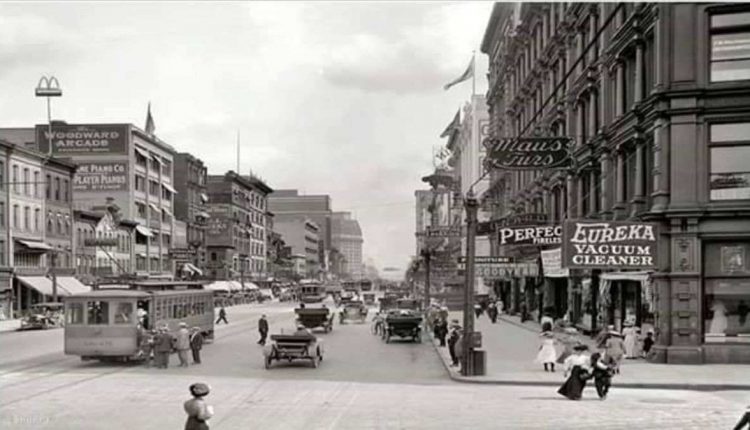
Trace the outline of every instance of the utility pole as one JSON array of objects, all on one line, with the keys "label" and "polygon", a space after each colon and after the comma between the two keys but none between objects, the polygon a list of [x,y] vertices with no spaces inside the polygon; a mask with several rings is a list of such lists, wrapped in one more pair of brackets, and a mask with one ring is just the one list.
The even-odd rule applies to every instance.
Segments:
[{"label": "utility pole", "polygon": [[466,211],[467,233],[466,258],[463,323],[464,328],[463,345],[463,353],[461,367],[461,374],[464,376],[471,376],[475,374],[474,363],[473,338],[474,326],[474,300],[475,250],[475,243],[478,207],[479,205],[472,188],[470,188],[465,198],[464,205]]},{"label": "utility pole", "polygon": [[430,306],[431,296],[430,298],[431,278],[431,261],[432,253],[425,243],[425,248],[422,249],[421,253],[424,261],[425,267],[425,282],[424,305],[424,310],[427,311]]},{"label": "utility pole", "polygon": [[50,270],[52,277],[52,284],[53,302],[57,302],[58,298],[57,277],[55,267],[56,269],[56,264],[57,254],[55,249],[51,250],[49,255],[50,257]]}]

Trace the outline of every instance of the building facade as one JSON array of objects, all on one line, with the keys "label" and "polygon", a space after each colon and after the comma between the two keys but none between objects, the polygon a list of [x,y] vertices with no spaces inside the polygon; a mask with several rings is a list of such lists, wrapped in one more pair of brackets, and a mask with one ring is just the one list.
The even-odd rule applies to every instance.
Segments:
[{"label": "building facade", "polygon": [[321,231],[317,224],[312,220],[302,215],[278,214],[274,214],[274,228],[281,236],[285,244],[290,248],[289,253],[292,256],[298,256],[293,260],[298,267],[300,264],[300,256],[304,257],[304,276],[308,278],[317,278],[321,275],[322,269],[321,261],[319,258],[319,245],[322,240],[320,236]]},{"label": "building facade", "polygon": [[174,201],[174,214],[176,219],[186,223],[187,236],[186,241],[187,245],[184,249],[177,248],[173,249],[173,259],[187,257],[180,261],[189,262],[201,270],[205,269],[206,257],[205,228],[208,220],[207,205],[208,201],[207,178],[207,168],[201,160],[188,153],[179,153],[175,155],[174,174],[176,194]]},{"label": "building facade", "polygon": [[135,273],[135,264],[136,222],[123,219],[119,207],[111,200],[104,204],[93,206],[91,211],[79,210],[74,210],[74,219],[76,258],[76,275],[81,278],[91,283],[95,283],[97,278],[110,276],[131,275]]},{"label": "building facade", "polygon": [[347,212],[333,212],[331,216],[331,233],[332,247],[337,250],[341,254],[342,258],[341,270],[339,276],[344,279],[359,280],[364,276],[364,272],[362,250],[364,242],[360,225],[357,220],[353,219],[351,213]]},{"label": "building facade", "polygon": [[206,266],[211,276],[220,279],[245,278],[249,280],[259,280],[267,276],[266,252],[267,195],[272,191],[262,180],[252,176],[242,176],[230,171],[223,175],[209,175],[207,184],[208,194],[208,223],[206,233],[206,246],[209,257]]},{"label": "building facade", "polygon": [[[750,358],[750,326],[745,318],[750,292],[746,287],[750,274],[750,174],[749,116],[750,58],[747,40],[750,35],[750,10],[746,5],[658,3],[498,3],[494,7],[481,48],[490,59],[488,99],[493,137],[566,136],[572,139],[572,163],[567,170],[510,172],[494,170],[487,196],[501,203],[493,215],[498,218],[524,214],[545,214],[550,225],[573,219],[654,221],[660,230],[658,268],[651,273],[572,271],[570,277],[544,280],[516,276],[508,280],[513,309],[523,302],[536,309],[551,307],[558,316],[566,313],[573,322],[593,330],[607,324],[621,325],[628,320],[656,334],[655,361],[671,363],[748,362]],[[533,252],[494,245],[494,253],[534,257]]]}]

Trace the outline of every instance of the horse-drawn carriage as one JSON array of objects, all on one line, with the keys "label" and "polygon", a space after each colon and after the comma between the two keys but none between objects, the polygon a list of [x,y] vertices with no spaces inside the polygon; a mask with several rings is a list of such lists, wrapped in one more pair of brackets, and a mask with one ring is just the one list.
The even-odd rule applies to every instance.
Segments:
[{"label": "horse-drawn carriage", "polygon": [[328,308],[322,307],[320,308],[298,308],[294,310],[297,315],[297,322],[306,328],[312,330],[321,328],[326,332],[332,332],[334,315],[330,311]]},{"label": "horse-drawn carriage", "polygon": [[270,369],[274,360],[279,361],[287,360],[290,363],[295,360],[310,360],[313,368],[317,368],[319,364],[323,359],[323,349],[322,345],[315,336],[308,334],[276,334],[270,336],[271,341],[271,345],[264,349],[264,363],[266,369]]},{"label": "horse-drawn carriage", "polygon": [[368,308],[360,301],[351,301],[343,306],[342,310],[339,314],[341,324],[351,321],[359,323],[365,323],[368,312]]},{"label": "horse-drawn carriage", "polygon": [[385,318],[384,328],[382,333],[382,337],[388,344],[393,336],[397,336],[403,339],[410,338],[417,343],[421,342],[421,330],[422,316],[418,313],[411,310],[402,309],[400,310],[393,310],[389,311]]}]

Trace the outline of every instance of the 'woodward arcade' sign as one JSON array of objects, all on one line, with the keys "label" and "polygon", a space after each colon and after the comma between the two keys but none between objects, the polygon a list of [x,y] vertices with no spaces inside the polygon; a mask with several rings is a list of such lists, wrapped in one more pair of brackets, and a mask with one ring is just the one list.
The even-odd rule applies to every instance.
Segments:
[{"label": "'woodward arcade' sign", "polygon": [[563,267],[579,269],[605,268],[612,269],[638,269],[642,270],[656,268],[658,252],[657,247],[658,234],[656,225],[651,223],[612,221],[607,222],[585,221],[566,221],[563,230]]}]

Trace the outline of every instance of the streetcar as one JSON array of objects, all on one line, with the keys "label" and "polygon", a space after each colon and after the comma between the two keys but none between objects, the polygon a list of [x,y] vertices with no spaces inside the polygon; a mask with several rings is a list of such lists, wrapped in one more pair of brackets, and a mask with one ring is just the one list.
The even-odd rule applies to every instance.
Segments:
[{"label": "streetcar", "polygon": [[180,322],[185,322],[190,327],[198,327],[203,335],[208,339],[213,339],[214,331],[214,302],[213,291],[204,289],[202,283],[186,281],[139,281],[115,287],[103,288],[89,292],[64,297],[65,312],[64,349],[65,354],[79,356],[84,360],[96,359],[129,361],[139,359],[141,337],[148,330],[166,327],[172,334],[178,330]]},{"label": "streetcar", "polygon": [[298,296],[303,303],[316,303],[323,302],[327,296],[326,287],[319,282],[309,281],[303,281],[298,288],[299,293]]}]

